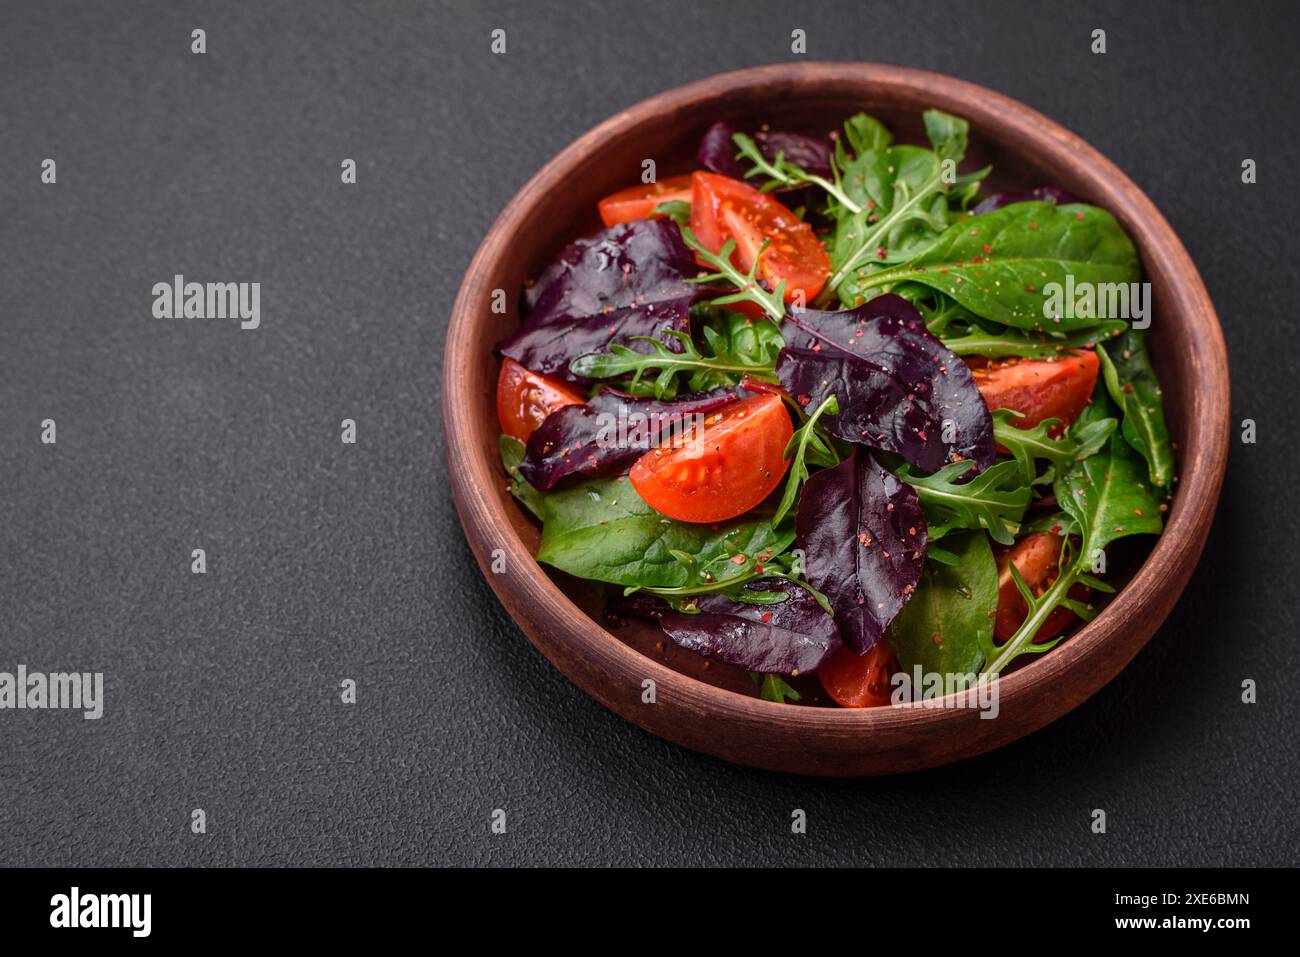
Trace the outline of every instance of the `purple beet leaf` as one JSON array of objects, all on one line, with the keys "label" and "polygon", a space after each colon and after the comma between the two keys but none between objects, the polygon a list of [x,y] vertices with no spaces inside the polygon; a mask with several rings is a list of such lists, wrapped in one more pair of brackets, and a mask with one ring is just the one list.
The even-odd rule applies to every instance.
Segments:
[{"label": "purple beet leaf", "polygon": [[660,219],[618,224],[590,238],[572,242],[525,293],[527,314],[519,331],[499,344],[496,350],[534,371],[570,377],[568,362],[581,355],[605,350],[614,342],[642,349],[646,344],[629,341],[638,336],[656,337],[674,351],[681,351],[681,343],[668,332],[690,333],[689,306],[701,288],[685,280],[699,271],[674,222]]},{"label": "purple beet leaf", "polygon": [[749,603],[716,594],[698,596],[695,600],[700,610],[698,614],[678,613],[662,600],[642,593],[623,600],[618,607],[622,612],[657,618],[664,632],[683,648],[756,672],[786,675],[806,674],[814,671],[842,645],[835,621],[806,589],[785,578],[758,579],[744,587],[751,592],[783,593],[788,597],[777,603]]},{"label": "purple beet leaf", "polygon": [[832,394],[837,397],[839,414],[820,419],[826,430],[845,440],[893,452],[928,473],[959,459],[971,459],[980,472],[995,461],[992,418],[967,366],[928,331],[918,310],[897,295],[883,295],[851,310],[827,312],[805,310],[789,315],[788,345],[778,356],[777,375],[783,387],[806,409],[814,409]]},{"label": "purple beet leaf", "polygon": [[518,471],[528,482],[541,491],[551,491],[564,479],[578,475],[585,478],[624,474],[645,451],[680,436],[697,434],[702,425],[693,418],[740,398],[739,388],[715,390],[673,402],[633,397],[612,389],[604,389],[587,403],[564,406],[550,414],[530,436]]},{"label": "purple beet leaf", "polygon": [[844,642],[860,655],[872,649],[913,593],[921,573],[927,541],[927,529],[915,490],[878,465],[867,450],[858,448],[840,465],[814,473],[804,484],[796,515],[797,544],[804,551],[803,577],[829,599]]}]

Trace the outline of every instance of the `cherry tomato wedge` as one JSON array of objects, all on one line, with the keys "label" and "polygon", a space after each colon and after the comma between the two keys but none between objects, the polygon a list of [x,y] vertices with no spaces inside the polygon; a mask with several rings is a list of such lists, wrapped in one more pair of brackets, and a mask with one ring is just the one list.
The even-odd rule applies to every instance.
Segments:
[{"label": "cherry tomato wedge", "polygon": [[1075,350],[1053,360],[1008,359],[984,363],[970,361],[974,380],[990,410],[1005,408],[1024,413],[1024,418],[1014,419],[1012,425],[1028,430],[1048,418],[1060,418],[1063,423],[1052,430],[1056,434],[1076,418],[1089,401],[1098,375],[1099,360],[1092,350]]},{"label": "cherry tomato wedge", "polygon": [[782,400],[774,395],[759,395],[742,399],[700,417],[704,421],[687,424],[676,441],[651,450],[637,460],[630,472],[630,481],[643,500],[661,514],[682,521],[700,523],[715,522],[735,517],[759,504],[780,482],[788,466],[782,455],[794,431]]},{"label": "cherry tomato wedge", "polygon": [[557,379],[530,371],[514,360],[505,358],[498,378],[497,395],[497,407],[500,424],[504,433],[525,442],[531,434],[551,412],[566,405],[584,403],[584,397],[569,385]]},{"label": "cherry tomato wedge", "polygon": [[[1014,564],[1033,594],[1041,595],[1057,579],[1059,557],[1063,539],[1050,531],[1031,534],[1001,551],[997,558],[999,574],[999,595],[995,623],[994,636],[1000,643],[1009,639],[1025,620],[1028,608],[1011,574],[1010,565]],[[1046,642],[1064,630],[1076,617],[1068,608],[1058,607],[1048,617],[1035,636],[1035,643]],[[1092,590],[1083,585],[1077,585],[1069,591],[1069,597],[1085,603],[1090,596]]]},{"label": "cherry tomato wedge", "polygon": [[844,645],[818,668],[817,673],[823,687],[832,699],[842,707],[857,708],[890,705],[892,691],[891,678],[901,669],[887,641],[881,640],[866,654],[860,656]]},{"label": "cherry tomato wedge", "polygon": [[736,247],[733,262],[745,272],[752,267],[765,239],[770,243],[762,254],[757,275],[774,289],[783,279],[787,284],[784,299],[792,303],[801,291],[807,304],[820,292],[830,273],[830,265],[826,252],[810,225],[802,221],[773,197],[737,180],[711,173],[697,172],[692,176],[691,229],[703,245],[717,253],[728,239],[735,239]]},{"label": "cherry tomato wedge", "polygon": [[606,227],[631,221],[651,218],[655,208],[662,203],[671,201],[692,202],[691,175],[669,177],[656,183],[639,185],[613,193],[600,201],[598,207],[601,218]]}]

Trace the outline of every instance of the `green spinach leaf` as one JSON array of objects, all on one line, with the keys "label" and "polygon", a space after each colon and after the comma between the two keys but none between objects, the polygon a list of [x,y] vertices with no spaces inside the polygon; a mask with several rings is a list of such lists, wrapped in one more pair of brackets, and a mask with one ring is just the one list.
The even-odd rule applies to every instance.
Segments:
[{"label": "green spinach leaf", "polygon": [[991,647],[998,596],[998,572],[988,538],[982,531],[956,533],[945,540],[946,550],[957,559],[952,565],[927,562],[915,592],[891,625],[887,637],[904,670],[910,674],[918,664],[924,674],[976,674]]},{"label": "green spinach leaf", "polygon": [[1049,298],[1043,291],[1053,282],[1064,289],[1070,275],[1076,286],[1087,281],[1095,287],[1110,283],[1132,283],[1140,277],[1138,257],[1132,242],[1107,211],[1081,204],[1061,206],[1042,202],[1013,203],[996,211],[959,220],[910,262],[866,275],[857,286],[860,293],[904,282],[918,282],[938,289],[978,316],[1013,327],[1044,332],[1066,332],[1098,325],[1099,318],[1067,314],[1048,318],[1045,314]]},{"label": "green spinach leaf", "polygon": [[794,529],[774,529],[768,518],[753,518],[714,524],[692,524],[675,521],[656,512],[639,497],[627,477],[595,479],[544,496],[544,523],[537,560],[579,577],[635,588],[679,589],[704,583],[718,590],[744,576],[754,577],[754,566],[786,550],[794,540]]},{"label": "green spinach leaf", "polygon": [[1165,487],[1169,485],[1176,467],[1163,410],[1162,393],[1147,352],[1144,334],[1138,330],[1128,329],[1098,352],[1102,361],[1104,381],[1111,396],[1123,411],[1122,433],[1126,441],[1147,460],[1150,479],[1155,485]]},{"label": "green spinach leaf", "polygon": [[518,466],[525,454],[525,445],[516,438],[504,434],[499,437],[499,450],[505,470],[510,477],[510,491],[536,518],[543,519],[543,494],[518,474]]}]

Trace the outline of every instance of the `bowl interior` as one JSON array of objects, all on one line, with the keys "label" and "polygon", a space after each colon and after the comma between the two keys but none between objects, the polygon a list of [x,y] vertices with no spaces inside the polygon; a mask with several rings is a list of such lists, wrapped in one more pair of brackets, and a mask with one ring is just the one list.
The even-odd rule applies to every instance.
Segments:
[{"label": "bowl interior", "polygon": [[[518,226],[512,256],[494,269],[511,305],[508,315],[495,315],[483,307],[470,354],[455,357],[472,369],[474,433],[481,438],[482,453],[495,463],[497,424],[493,390],[499,363],[492,346],[511,332],[519,322],[520,289],[570,241],[601,229],[595,203],[605,195],[639,182],[645,159],[654,160],[660,178],[696,169],[695,150],[706,127],[719,120],[732,120],[745,130],[761,126],[817,132],[839,129],[844,119],[861,110],[885,121],[901,143],[925,143],[921,111],[937,106],[967,117],[972,123],[970,146],[961,171],[993,166],[984,191],[1058,185],[1125,218],[1086,169],[1064,167],[1015,129],[1001,126],[994,116],[972,116],[968,103],[949,103],[938,91],[875,89],[835,84],[794,90],[766,90],[758,87],[650,115],[623,132],[593,141],[574,161],[562,188],[538,193]],[[547,568],[547,573],[588,616],[627,644],[678,672],[711,685],[752,697],[755,688],[744,671],[677,648],[654,623],[606,617],[598,587]],[[1188,444],[1182,378],[1169,357],[1182,348],[1179,323],[1162,321],[1171,301],[1171,276],[1160,261],[1143,261],[1153,292],[1152,354],[1165,390],[1170,429],[1181,449]],[[535,554],[538,536],[537,527],[510,498],[501,478],[497,494],[515,532]],[[814,676],[796,683],[808,704],[828,704]],[[1142,237],[1125,222],[1140,247]],[[1141,555],[1126,563],[1131,573]]]}]

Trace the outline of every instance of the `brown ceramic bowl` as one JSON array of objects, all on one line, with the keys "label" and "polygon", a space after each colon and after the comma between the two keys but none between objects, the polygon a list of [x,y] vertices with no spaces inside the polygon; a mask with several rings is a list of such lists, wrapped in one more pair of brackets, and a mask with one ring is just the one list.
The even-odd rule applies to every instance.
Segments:
[{"label": "brown ceramic bowl", "polygon": [[[984,88],[933,73],[870,64],[810,63],[764,67],[725,74],[653,97],[601,123],[554,158],[515,196],[490,230],[467,271],[452,313],[443,366],[443,406],[450,483],[469,543],[492,588],[532,643],[573,682],[612,710],[657,735],[728,760],[775,770],[839,776],[884,774],[938,765],[994,749],[1042,727],[1075,707],[1113,678],[1146,643],[1174,606],[1202,552],[1219,495],[1228,449],[1229,386],[1226,350],[1214,308],[1185,248],[1149,199],[1113,164],[1082,140],[1030,108]],[[994,163],[989,189],[1056,184],[1116,215],[1138,247],[1155,302],[1149,339],[1178,453],[1180,479],[1164,531],[1128,582],[1097,617],[1053,651],[1000,678],[1000,716],[982,721],[977,710],[908,705],[857,710],[771,703],[757,697],[745,673],[677,649],[652,623],[617,624],[605,618],[594,586],[542,568],[534,559],[539,529],[510,496],[498,456],[494,392],[499,363],[492,347],[516,327],[521,286],[568,242],[598,229],[597,200],[639,179],[642,159],[655,158],[660,176],[689,171],[701,132],[718,119],[816,131],[830,130],[862,109],[888,122],[901,142],[924,142],[920,114],[931,106],[968,118],[972,133],[967,169]],[[499,287],[512,302],[508,316],[493,314],[489,300]],[[656,682],[656,703],[642,703],[645,679]],[[506,571],[491,573],[493,553],[499,549]]]}]

